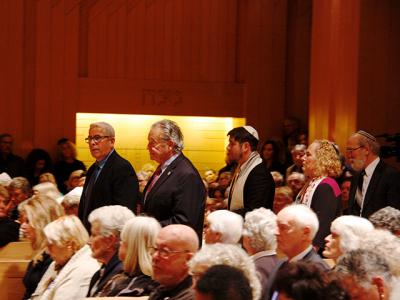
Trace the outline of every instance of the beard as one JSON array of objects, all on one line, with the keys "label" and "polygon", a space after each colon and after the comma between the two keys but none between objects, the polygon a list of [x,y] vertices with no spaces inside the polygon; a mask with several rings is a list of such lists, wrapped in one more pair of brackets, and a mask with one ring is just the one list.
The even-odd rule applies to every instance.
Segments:
[{"label": "beard", "polygon": [[354,171],[359,172],[363,170],[364,169],[365,161],[364,159],[353,159],[350,165],[351,165],[351,167]]}]

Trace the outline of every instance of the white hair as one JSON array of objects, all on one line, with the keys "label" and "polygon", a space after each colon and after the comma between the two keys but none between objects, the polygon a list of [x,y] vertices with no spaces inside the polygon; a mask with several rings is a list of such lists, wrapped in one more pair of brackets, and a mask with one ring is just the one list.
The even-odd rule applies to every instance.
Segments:
[{"label": "white hair", "polygon": [[100,128],[103,130],[104,134],[111,137],[115,137],[115,131],[113,127],[108,123],[104,122],[97,122],[90,124],[89,130],[95,128]]},{"label": "white hair", "polygon": [[332,223],[331,226],[331,232],[336,234],[340,237],[339,242],[339,246],[342,253],[357,249],[362,242],[362,238],[366,237],[369,234],[375,229],[372,223],[366,219],[356,216],[348,215],[337,217]]},{"label": "white hair", "polygon": [[81,196],[83,189],[82,187],[76,187],[68,193],[62,198],[61,204],[68,208],[79,205]]},{"label": "white hair", "polygon": [[177,123],[171,120],[165,119],[154,123],[151,127],[152,129],[158,127],[156,128],[160,128],[161,132],[161,139],[165,141],[172,141],[174,144],[174,148],[175,152],[180,152],[183,150],[184,146],[183,139],[183,135],[180,128],[177,124]]},{"label": "white hair", "polygon": [[261,295],[261,285],[258,277],[255,265],[251,257],[241,248],[237,245],[235,245],[216,243],[218,244],[212,244],[204,245],[193,257],[188,263],[190,273],[195,274],[197,270],[201,269],[201,272],[205,272],[209,267],[216,265],[228,265],[242,270],[249,281],[252,289],[253,299],[259,299]]},{"label": "white hair", "polygon": [[135,217],[134,213],[125,206],[116,205],[104,206],[96,209],[91,212],[88,219],[92,226],[94,222],[98,222],[100,224],[101,232],[102,236],[108,236],[113,234],[119,237],[122,230],[126,222],[134,217]]},{"label": "white hair", "polygon": [[310,238],[313,240],[319,228],[319,222],[317,216],[313,210],[307,206],[303,204],[294,204],[287,206],[278,213],[278,217],[281,214],[287,214],[292,217],[293,222],[298,226],[305,228],[307,226],[310,230]]},{"label": "white hair", "polygon": [[39,193],[39,195],[47,196],[48,197],[56,201],[58,198],[62,197],[62,195],[55,184],[51,182],[44,182],[38,184],[33,187],[33,190]]},{"label": "white hair", "polygon": [[248,237],[250,242],[251,247],[257,252],[268,250],[275,250],[277,245],[275,233],[277,227],[276,216],[271,210],[263,208],[259,208],[245,214],[245,218],[243,231],[243,235]]},{"label": "white hair", "polygon": [[207,215],[207,220],[209,225],[209,229],[213,231],[221,234],[220,242],[228,244],[234,244],[238,243],[240,239],[242,234],[243,222],[243,218],[239,215],[233,212],[226,210],[217,210]]}]

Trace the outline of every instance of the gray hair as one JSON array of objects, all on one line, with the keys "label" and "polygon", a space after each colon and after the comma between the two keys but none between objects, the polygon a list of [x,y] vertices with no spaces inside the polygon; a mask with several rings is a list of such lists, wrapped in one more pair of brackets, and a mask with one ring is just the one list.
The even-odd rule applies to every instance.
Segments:
[{"label": "gray hair", "polygon": [[177,123],[171,120],[165,119],[154,123],[151,127],[152,129],[157,127],[161,129],[161,139],[164,141],[172,141],[174,144],[174,149],[176,152],[180,152],[183,150],[184,146],[183,139],[183,135],[180,128],[177,124]]},{"label": "gray hair", "polygon": [[131,219],[135,216],[133,212],[124,206],[116,205],[109,206],[104,206],[96,209],[91,212],[88,219],[92,226],[94,222],[99,222],[101,230],[101,235],[105,236],[109,236],[113,234],[119,238],[121,232],[126,222]]},{"label": "gray hair", "polygon": [[375,251],[379,251],[380,255],[385,258],[391,270],[393,276],[400,277],[400,239],[396,236],[392,234],[386,230],[376,229],[368,235],[361,241],[359,249]]},{"label": "gray hair", "polygon": [[378,156],[380,152],[380,146],[375,137],[368,133],[362,130],[360,130],[352,135],[356,136],[358,139],[358,141],[359,145],[364,147],[367,146],[370,148],[372,153]]},{"label": "gray hair", "polygon": [[374,277],[382,277],[386,283],[390,282],[392,277],[390,270],[389,264],[383,256],[379,254],[374,251],[362,249],[356,249],[358,250],[353,250],[346,253],[340,257],[335,268],[336,273],[341,276],[350,276],[356,280],[358,284],[366,288],[370,287],[373,284],[372,281]]},{"label": "gray hair", "polygon": [[243,222],[243,218],[239,215],[233,212],[226,210],[217,210],[207,215],[207,220],[211,231],[221,233],[221,238],[219,242],[229,244],[234,244],[238,243],[240,239],[242,234]]},{"label": "gray hair", "polygon": [[12,189],[21,189],[22,192],[28,195],[30,195],[32,191],[31,186],[28,180],[24,177],[17,177],[13,178],[8,187]]},{"label": "gray hair", "polygon": [[214,265],[228,265],[242,270],[249,281],[252,291],[253,299],[259,299],[261,295],[261,285],[258,277],[255,265],[252,259],[243,249],[236,245],[224,244],[216,243],[218,244],[205,245],[198,251],[188,263],[190,273],[195,274],[200,267],[202,272]]},{"label": "gray hair", "polygon": [[381,209],[375,212],[371,215],[370,215],[369,219],[374,226],[378,228],[386,229],[390,231],[394,234],[398,233],[400,230],[400,210],[394,208],[390,206]]},{"label": "gray hair", "polygon": [[331,232],[333,232],[340,236],[339,242],[339,246],[342,253],[357,249],[363,243],[362,239],[372,232],[374,228],[371,222],[364,218],[356,216],[349,215],[345,215],[337,218],[332,222],[331,227]]},{"label": "gray hair", "polygon": [[310,230],[310,239],[314,239],[315,236],[319,228],[319,223],[318,218],[314,211],[306,205],[302,204],[294,204],[287,206],[278,213],[278,217],[281,214],[289,214],[292,218],[294,222],[297,226],[305,228],[307,226]]},{"label": "gray hair", "polygon": [[96,123],[91,123],[90,126],[89,130],[93,129],[94,128],[101,128],[104,132],[104,134],[111,137],[115,137],[115,131],[113,127],[108,123],[104,122],[94,122]]},{"label": "gray hair", "polygon": [[251,247],[257,252],[268,250],[276,250],[277,243],[275,233],[277,226],[276,220],[276,216],[271,210],[263,208],[259,208],[245,214],[245,219],[243,233],[243,235],[248,237],[250,242]]},{"label": "gray hair", "polygon": [[81,196],[83,189],[82,187],[76,187],[65,195],[62,200],[61,203],[62,204],[66,207],[68,208],[79,205]]},{"label": "gray hair", "polygon": [[306,145],[302,144],[296,144],[291,151],[291,153],[294,153],[296,151],[306,151],[307,148]]}]

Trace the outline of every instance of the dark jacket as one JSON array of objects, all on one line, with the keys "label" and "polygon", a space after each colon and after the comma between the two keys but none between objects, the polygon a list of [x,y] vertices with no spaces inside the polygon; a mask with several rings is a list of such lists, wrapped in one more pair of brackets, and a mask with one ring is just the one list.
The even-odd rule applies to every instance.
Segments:
[{"label": "dark jacket", "polygon": [[42,259],[40,260],[34,265],[32,260],[29,264],[25,274],[23,278],[23,283],[26,289],[25,293],[23,297],[23,300],[28,299],[30,298],[32,294],[36,289],[42,277],[46,271],[53,260],[52,259],[47,253],[44,253]]}]

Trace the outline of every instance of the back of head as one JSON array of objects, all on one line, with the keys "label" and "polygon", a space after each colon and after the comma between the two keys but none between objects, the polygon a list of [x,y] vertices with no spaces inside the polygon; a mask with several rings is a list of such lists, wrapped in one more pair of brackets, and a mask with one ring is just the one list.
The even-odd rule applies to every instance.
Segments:
[{"label": "back of head", "polygon": [[224,300],[228,299],[233,300],[252,300],[251,288],[248,279],[240,269],[226,265],[214,265],[207,270],[198,280],[196,283],[196,291],[209,297],[208,299],[217,300]]},{"label": "back of head", "polygon": [[369,219],[373,225],[377,228],[386,229],[390,231],[394,234],[398,236],[400,235],[400,210],[394,208],[389,206],[386,207],[381,209],[372,214],[369,218]]},{"label": "back of head", "polygon": [[174,144],[174,148],[175,152],[180,152],[183,150],[184,146],[183,139],[183,135],[180,128],[177,124],[177,123],[171,120],[165,119],[152,124],[151,128],[159,128],[161,131],[161,139],[164,141],[172,141]]},{"label": "back of head", "polygon": [[[250,126],[248,126],[250,131],[249,131],[245,128],[246,126],[242,127],[237,127],[229,131],[227,135],[231,138],[232,138],[236,141],[242,144],[243,143],[248,142],[250,145],[252,151],[256,151],[258,144],[259,140],[257,131],[255,131],[255,129]],[[253,130],[250,129],[252,128]]]},{"label": "back of head", "polygon": [[221,234],[220,241],[221,243],[234,244],[238,243],[240,239],[242,234],[243,222],[243,218],[239,215],[230,211],[226,210],[216,210],[208,215],[207,219],[209,227],[212,231],[217,232]]},{"label": "back of head", "polygon": [[91,212],[88,219],[92,226],[94,222],[98,222],[100,226],[101,230],[101,235],[106,236],[113,234],[118,238],[119,238],[121,232],[126,222],[135,216],[133,212],[124,206],[116,205],[112,205],[108,206],[104,206],[96,209]]},{"label": "back of head", "polygon": [[54,200],[55,201],[62,196],[61,192],[60,192],[55,184],[51,182],[45,182],[35,185],[33,188],[34,191],[40,195],[46,196]]},{"label": "back of head", "polygon": [[334,143],[327,140],[316,140],[312,143],[318,143],[319,147],[316,150],[316,170],[315,172],[317,176],[322,176],[337,177],[341,175],[342,169],[341,161],[339,155],[339,151]]},{"label": "back of head", "polygon": [[156,219],[150,217],[138,216],[127,221],[121,233],[121,239],[126,245],[126,255],[123,262],[124,266],[124,271],[129,274],[133,274],[139,266],[141,272],[146,275],[152,276],[152,259],[148,250],[155,246],[155,240],[161,228],[161,226]]},{"label": "back of head", "polygon": [[29,197],[31,195],[32,191],[31,186],[28,180],[24,177],[14,177],[10,183],[9,184],[8,188],[11,189],[19,189]]}]

